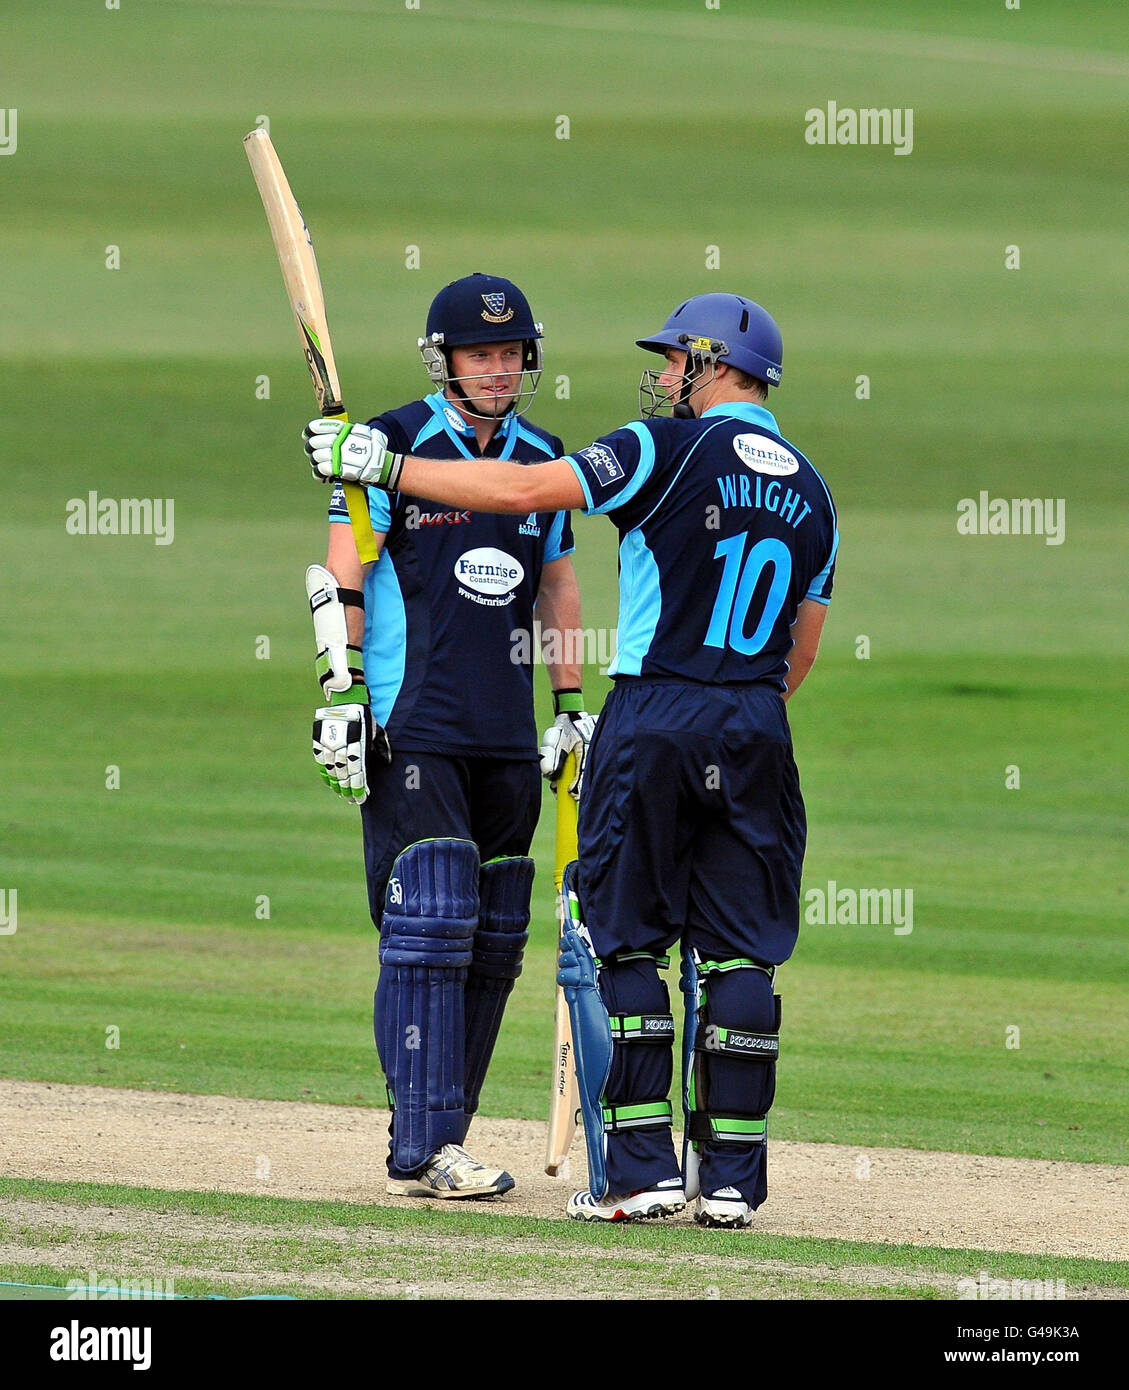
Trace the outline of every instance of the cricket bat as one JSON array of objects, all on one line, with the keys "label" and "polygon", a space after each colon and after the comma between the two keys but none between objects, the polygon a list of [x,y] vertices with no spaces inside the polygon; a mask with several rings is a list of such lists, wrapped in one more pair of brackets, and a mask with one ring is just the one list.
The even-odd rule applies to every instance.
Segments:
[{"label": "cricket bat", "polygon": [[[326,316],[323,292],[311,237],[268,133],[259,127],[244,137],[244,146],[263,203],[319,407],[322,417],[346,420]],[[377,560],[379,555],[371,522],[366,491],[356,483],[343,485],[359,558],[365,563]]]},{"label": "cricket bat", "polygon": [[[576,1131],[579,1101],[570,1018],[564,991],[558,983],[555,993],[554,1057],[552,1075],[552,1091],[546,1151],[545,1171],[550,1176],[566,1178],[569,1170],[569,1154]],[[558,941],[565,920],[561,892],[565,868],[577,855],[577,803],[567,789],[576,775],[576,754],[569,753],[558,783],[554,883],[556,892]]]}]

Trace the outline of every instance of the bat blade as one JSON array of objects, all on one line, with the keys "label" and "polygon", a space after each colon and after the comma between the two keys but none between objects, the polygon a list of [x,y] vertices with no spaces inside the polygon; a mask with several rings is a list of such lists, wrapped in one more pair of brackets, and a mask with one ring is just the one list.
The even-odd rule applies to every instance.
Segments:
[{"label": "bat blade", "polygon": [[[579,1099],[570,1017],[563,990],[558,984],[555,991],[554,1050],[550,1112],[546,1147],[545,1170],[548,1175],[563,1178],[568,1176],[570,1151],[576,1133]],[[576,754],[569,753],[558,784],[554,882],[556,891],[558,941],[565,922],[561,893],[565,868],[577,855],[577,804],[567,789],[576,775]]]},{"label": "bat blade", "polygon": [[[261,197],[321,416],[346,420],[327,319],[320,275],[310,233],[269,135],[259,127],[244,137],[244,148]],[[378,559],[364,488],[348,483],[344,489],[359,556],[364,563]]]}]

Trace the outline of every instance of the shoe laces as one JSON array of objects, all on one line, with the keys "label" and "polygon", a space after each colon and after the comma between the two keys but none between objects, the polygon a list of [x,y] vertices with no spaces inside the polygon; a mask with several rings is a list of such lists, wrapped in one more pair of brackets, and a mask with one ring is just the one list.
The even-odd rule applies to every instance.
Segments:
[{"label": "shoe laces", "polygon": [[446,1144],[440,1154],[447,1156],[448,1161],[466,1162],[478,1167],[483,1167],[462,1146],[454,1144]]}]

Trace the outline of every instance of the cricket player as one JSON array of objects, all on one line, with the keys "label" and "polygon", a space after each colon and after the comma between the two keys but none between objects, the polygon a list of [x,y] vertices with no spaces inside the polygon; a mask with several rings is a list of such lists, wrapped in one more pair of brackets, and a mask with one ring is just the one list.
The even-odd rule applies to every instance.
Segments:
[{"label": "cricket player", "polygon": [[[774,1099],[780,1018],[774,975],[796,946],[806,823],[785,706],[813,665],[832,589],[838,540],[835,508],[826,485],[809,460],[782,435],[766,399],[782,376],[780,328],[763,308],[742,296],[714,293],[685,300],[641,347],[666,358],[663,369],[644,371],[639,390],[643,417],[566,456],[524,469],[500,461],[452,467],[401,454],[377,432],[353,429],[358,462],[339,471],[357,482],[442,499],[446,505],[512,513],[574,507],[610,517],[620,536],[620,615],[614,683],[592,743],[580,813],[578,862],[566,873],[560,980],[569,1000],[589,1167],[589,1189],[571,1197],[567,1213],[577,1219],[612,1221],[670,1215],[696,1198],[695,1219],[704,1226],[743,1227],[766,1197],[766,1117]],[[686,1012],[683,1076],[684,1144],[681,1164],[672,1143],[673,1015],[660,973],[676,943],[681,949]],[[321,422],[308,442],[315,472],[338,472],[340,424]]]},{"label": "cricket player", "polygon": [[[580,619],[570,520],[565,509],[529,507],[520,517],[449,505],[435,496],[370,490],[367,502],[381,557],[362,568],[341,488],[331,497],[328,566],[312,566],[307,578],[326,704],[314,716],[313,754],[329,786],[360,805],[371,916],[380,931],[380,974],[374,1000],[374,1032],[393,1112],[387,1191],[399,1195],[450,1198],[495,1196],[513,1188],[511,1175],[474,1159],[463,1146],[526,943],[534,865],[528,854],[541,803],[531,664],[534,606],[546,632],[577,629]],[[504,278],[476,273],[445,286],[432,303],[420,349],[434,391],[424,398],[377,416],[357,436],[384,440],[398,451],[480,467],[496,460],[520,471],[561,455],[561,441],[523,418],[541,377],[541,331],[520,288]],[[569,752],[578,753],[579,770],[569,791],[577,797],[594,721],[584,712],[578,667],[548,664],[557,719],[541,741],[540,772],[557,779]]]}]

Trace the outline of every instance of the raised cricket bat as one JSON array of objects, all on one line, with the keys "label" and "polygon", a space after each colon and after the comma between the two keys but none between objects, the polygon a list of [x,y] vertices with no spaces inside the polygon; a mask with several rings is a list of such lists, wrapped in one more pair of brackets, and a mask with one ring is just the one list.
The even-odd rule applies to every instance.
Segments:
[{"label": "raised cricket bat", "polygon": [[[579,1101],[570,1018],[563,989],[557,984],[555,994],[555,1022],[551,1101],[546,1152],[545,1171],[550,1176],[566,1178],[569,1170],[569,1153],[576,1133]],[[577,855],[577,803],[567,789],[576,775],[576,754],[569,753],[558,783],[554,882],[556,891],[558,940],[564,925],[564,913],[561,897],[564,869]]]},{"label": "raised cricket bat", "polygon": [[[244,136],[244,146],[263,203],[316,396],[321,416],[346,420],[326,316],[323,293],[312,239],[267,131],[258,128]],[[366,492],[357,484],[343,485],[359,557],[363,563],[378,560],[378,551],[371,523]]]}]

